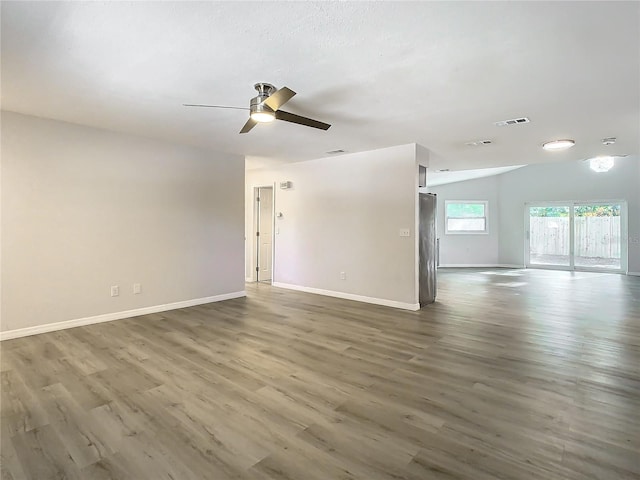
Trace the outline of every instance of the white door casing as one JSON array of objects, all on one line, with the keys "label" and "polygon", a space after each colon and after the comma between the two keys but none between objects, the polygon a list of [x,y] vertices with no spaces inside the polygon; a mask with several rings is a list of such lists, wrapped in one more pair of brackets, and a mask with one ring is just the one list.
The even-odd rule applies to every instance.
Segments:
[{"label": "white door casing", "polygon": [[273,187],[259,187],[259,195],[258,210],[259,214],[258,237],[258,260],[257,264],[258,270],[258,281],[266,281],[272,279],[272,258],[273,204]]}]

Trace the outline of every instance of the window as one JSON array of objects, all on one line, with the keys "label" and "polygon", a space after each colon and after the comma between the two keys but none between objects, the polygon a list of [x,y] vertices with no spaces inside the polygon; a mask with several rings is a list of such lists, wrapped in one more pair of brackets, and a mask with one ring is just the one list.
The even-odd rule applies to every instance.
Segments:
[{"label": "window", "polygon": [[446,233],[451,234],[488,233],[487,226],[487,201],[445,201],[445,219]]}]

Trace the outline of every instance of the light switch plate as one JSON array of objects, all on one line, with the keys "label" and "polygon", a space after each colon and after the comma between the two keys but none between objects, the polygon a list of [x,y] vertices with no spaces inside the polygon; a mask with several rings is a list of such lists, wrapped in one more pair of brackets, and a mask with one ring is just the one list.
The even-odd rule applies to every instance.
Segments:
[{"label": "light switch plate", "polygon": [[400,229],[399,234],[400,237],[410,237],[410,229],[408,228],[402,228],[404,229]]}]

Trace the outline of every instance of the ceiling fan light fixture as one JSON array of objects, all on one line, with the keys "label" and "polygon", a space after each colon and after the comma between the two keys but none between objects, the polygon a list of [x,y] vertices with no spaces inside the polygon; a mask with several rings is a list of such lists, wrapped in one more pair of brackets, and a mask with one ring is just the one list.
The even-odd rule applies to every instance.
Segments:
[{"label": "ceiling fan light fixture", "polygon": [[[276,118],[275,111],[271,108],[263,103],[267,97],[262,94],[258,96],[251,99],[250,106],[250,118],[254,121],[260,123],[266,123],[274,121]],[[256,88],[263,85],[264,84],[257,84]]]},{"label": "ceiling fan light fixture", "polygon": [[614,157],[610,156],[600,156],[589,159],[590,167],[593,171],[599,173],[603,173],[609,171],[614,165]]},{"label": "ceiling fan light fixture", "polygon": [[549,151],[555,151],[567,149],[575,145],[575,141],[570,139],[561,139],[559,140],[555,140],[544,143],[542,146],[543,149]]},{"label": "ceiling fan light fixture", "polygon": [[262,123],[266,123],[271,122],[275,120],[275,115],[273,112],[263,111],[257,111],[250,114],[251,118],[257,122]]}]

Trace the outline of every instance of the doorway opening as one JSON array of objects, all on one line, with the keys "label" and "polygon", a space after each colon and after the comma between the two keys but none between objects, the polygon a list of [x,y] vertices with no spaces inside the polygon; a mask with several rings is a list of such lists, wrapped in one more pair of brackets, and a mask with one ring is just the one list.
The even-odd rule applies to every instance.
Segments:
[{"label": "doorway opening", "polygon": [[600,202],[574,202],[527,204],[525,208],[526,250],[526,268],[538,268],[614,272],[626,272],[627,264],[627,244],[625,240],[626,224],[626,203],[621,201]]},{"label": "doorway opening", "polygon": [[271,283],[272,279],[273,263],[273,236],[274,214],[274,191],[273,186],[254,187],[254,258],[253,265],[255,272],[255,282]]}]

